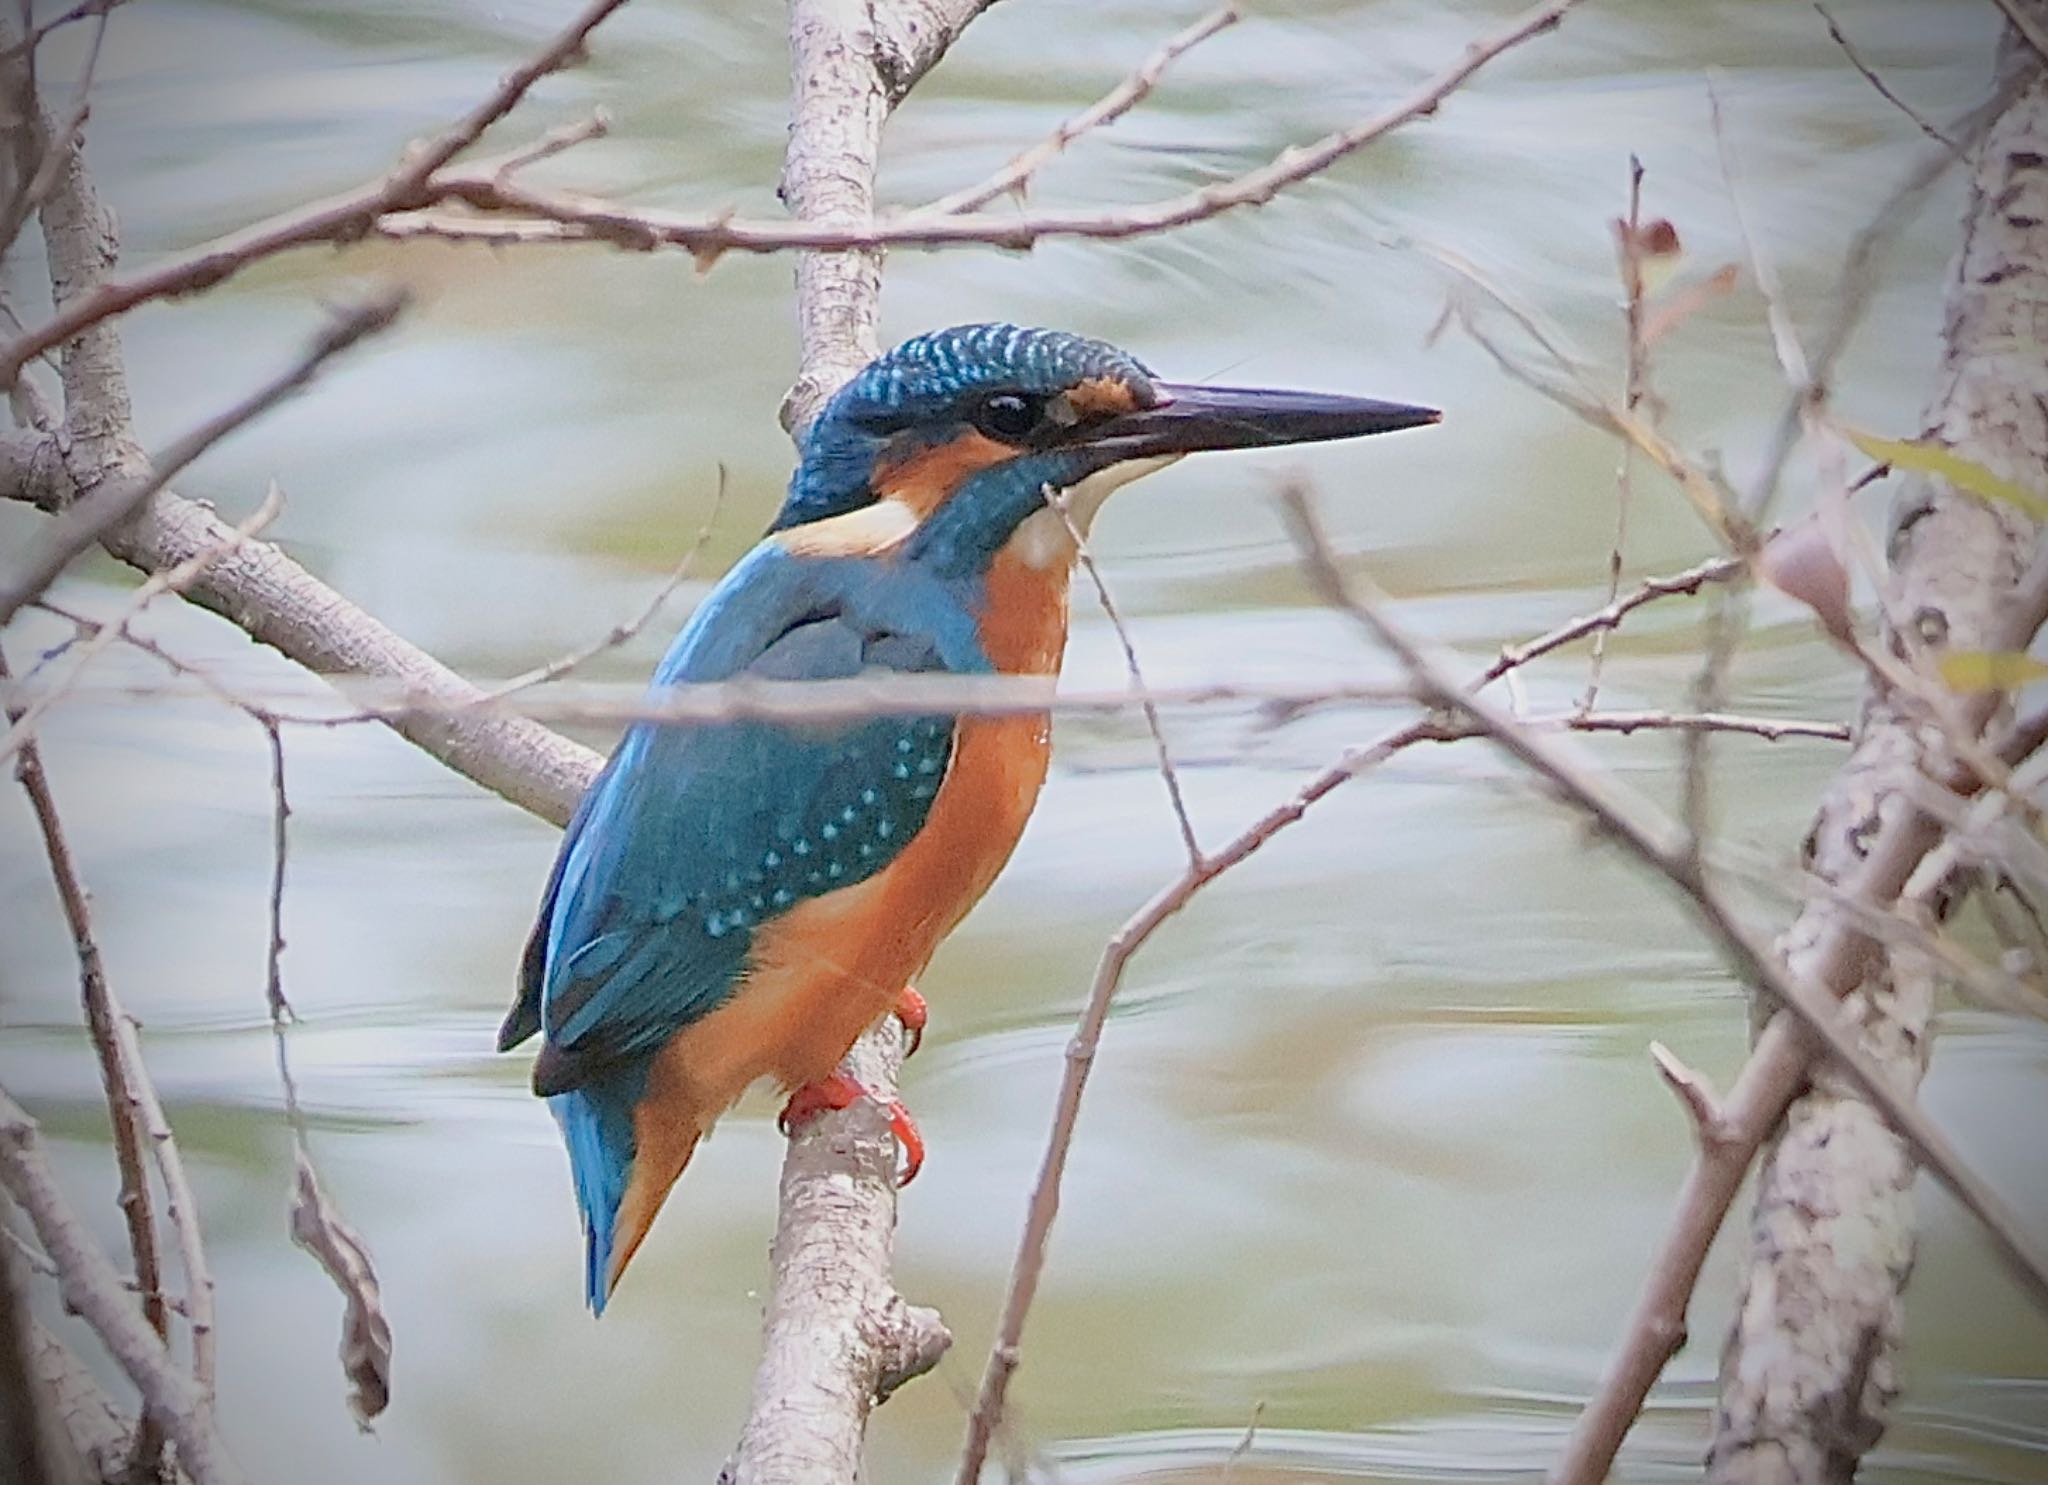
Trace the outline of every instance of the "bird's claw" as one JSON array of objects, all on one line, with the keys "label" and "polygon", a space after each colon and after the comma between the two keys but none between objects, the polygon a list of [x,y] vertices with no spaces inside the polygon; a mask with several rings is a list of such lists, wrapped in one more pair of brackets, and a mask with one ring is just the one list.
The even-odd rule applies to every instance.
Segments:
[{"label": "bird's claw", "polygon": [[906,1058],[919,1051],[929,1016],[928,1002],[914,986],[905,985],[898,995],[892,1012],[904,1028],[909,1040],[904,1054]]},{"label": "bird's claw", "polygon": [[[834,1072],[829,1076],[798,1088],[791,1096],[778,1117],[778,1127],[785,1136],[793,1137],[801,1128],[826,1113],[847,1108],[863,1100],[877,1097],[844,1072]],[[885,1103],[892,1132],[904,1153],[904,1165],[896,1180],[899,1187],[907,1186],[919,1173],[925,1158],[925,1144],[914,1121],[902,1101],[892,1098]]]}]

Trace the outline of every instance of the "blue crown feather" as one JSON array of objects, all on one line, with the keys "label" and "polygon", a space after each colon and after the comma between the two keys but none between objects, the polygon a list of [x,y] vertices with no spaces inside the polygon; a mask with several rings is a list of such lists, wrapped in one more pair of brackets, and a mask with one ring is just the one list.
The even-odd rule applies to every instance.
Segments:
[{"label": "blue crown feather", "polygon": [[1149,369],[1127,352],[1109,343],[1061,331],[991,323],[950,327],[910,339],[868,365],[833,396],[803,436],[800,461],[773,529],[781,530],[854,510],[874,499],[868,484],[879,448],[895,435],[941,418],[969,392],[1001,388],[1040,394],[1057,393],[1084,381],[1103,378],[1144,385],[1153,379]]}]

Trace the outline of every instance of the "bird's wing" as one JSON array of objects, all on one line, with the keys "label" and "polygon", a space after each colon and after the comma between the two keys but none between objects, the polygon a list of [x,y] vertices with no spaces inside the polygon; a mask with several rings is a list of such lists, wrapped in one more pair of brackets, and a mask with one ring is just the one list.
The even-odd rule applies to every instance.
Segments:
[{"label": "bird's wing", "polygon": [[[925,714],[800,723],[760,720],[631,728],[587,796],[566,836],[522,966],[520,998],[500,1040],[506,1046],[541,1028],[547,1041],[535,1073],[536,1091],[554,1093],[578,1086],[600,1067],[655,1050],[682,1027],[723,1003],[743,967],[755,930],[801,902],[855,884],[883,868],[922,826],[950,760],[954,718]],[[660,680],[849,678],[862,673],[974,669],[978,649],[962,651],[959,615],[929,593],[924,604],[876,599],[881,589],[869,564],[846,563],[787,584],[776,574],[755,583],[761,593],[716,593],[664,664]]]}]

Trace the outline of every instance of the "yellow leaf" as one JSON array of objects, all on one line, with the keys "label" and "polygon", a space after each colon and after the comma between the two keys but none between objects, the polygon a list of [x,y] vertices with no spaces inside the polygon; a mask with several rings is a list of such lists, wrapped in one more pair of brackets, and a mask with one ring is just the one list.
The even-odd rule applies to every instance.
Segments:
[{"label": "yellow leaf", "polygon": [[1982,498],[2011,504],[2037,520],[2048,520],[2048,497],[2002,477],[1946,447],[1931,443],[1884,439],[1844,426],[1841,433],[1866,455],[1891,467],[1933,475]]},{"label": "yellow leaf", "polygon": [[1950,689],[1964,693],[1976,693],[2013,689],[2048,677],[2048,664],[2022,652],[1957,651],[1946,654],[1940,659],[1940,673]]}]

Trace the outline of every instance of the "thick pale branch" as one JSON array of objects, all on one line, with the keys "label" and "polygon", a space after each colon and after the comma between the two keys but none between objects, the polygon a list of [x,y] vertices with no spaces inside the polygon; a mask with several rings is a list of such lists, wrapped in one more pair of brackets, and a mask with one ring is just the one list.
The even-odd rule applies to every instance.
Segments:
[{"label": "thick pale branch", "polygon": [[[1724,1359],[1708,1478],[1718,1485],[1845,1480],[1881,1435],[1898,1389],[1904,1291],[1916,1240],[1912,1204],[1916,1151],[1872,1109],[1866,1090],[1821,1067],[1786,1119],[1758,1181],[1743,1295]],[[2007,36],[1992,108],[1969,133],[1977,139],[1963,241],[1948,297],[1943,364],[1924,424],[1941,444],[2006,477],[2034,483],[2048,458],[2048,384],[2039,358],[2011,354],[2032,335],[2048,270],[2048,68],[2028,41]],[[2028,565],[2040,572],[2039,533],[2014,510],[1996,508],[1929,476],[1907,480],[1894,515],[1886,595],[1887,640],[1903,652],[2026,648],[2042,618]],[[1919,812],[1910,789],[1918,770],[1954,787],[1952,758],[1968,758],[1990,705],[1973,703],[1963,742],[1952,727],[1928,727],[1925,709],[1893,687],[1874,684],[1856,748],[1828,792],[1807,841],[1811,871],[1838,888],[1860,869],[1872,830]],[[1913,1088],[1926,1064],[1937,967],[1926,955],[1899,948],[1871,955],[1851,1001],[1858,1040],[1898,1087]],[[1798,970],[1848,927],[1832,897],[1818,897],[1785,935],[1786,962]],[[2012,0],[2007,13],[2037,30],[2048,10],[2036,0]],[[1828,1314],[1827,1327],[1798,1326],[1796,1316]]]},{"label": "thick pale branch", "polygon": [[[891,1273],[896,1201],[893,1143],[882,1106],[894,1096],[903,1042],[886,1021],[855,1044],[848,1069],[876,1099],[812,1121],[793,1137],[784,1163],[771,1288],[752,1409],[726,1476],[738,1485],[802,1485],[856,1479],[868,1415],[878,1396],[936,1363],[951,1341],[935,1313],[908,1307],[896,1292]],[[889,113],[990,0],[793,0],[790,6],[793,112],[782,198],[800,220],[865,222],[872,217],[881,132]],[[804,427],[828,395],[878,351],[879,253],[806,254],[797,267],[798,375],[782,407],[785,427]]]}]

